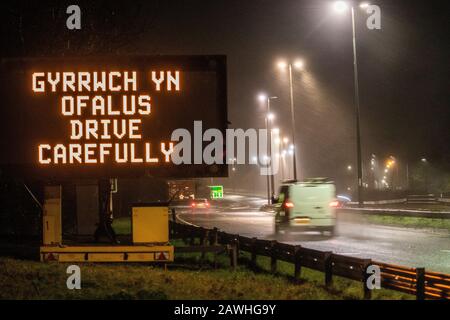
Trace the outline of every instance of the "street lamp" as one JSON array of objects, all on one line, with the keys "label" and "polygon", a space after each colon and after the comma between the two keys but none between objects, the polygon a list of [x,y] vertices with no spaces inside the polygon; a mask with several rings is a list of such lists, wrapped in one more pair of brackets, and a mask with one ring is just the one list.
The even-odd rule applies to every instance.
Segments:
[{"label": "street lamp", "polygon": [[274,196],[274,180],[272,164],[271,136],[270,127],[271,129],[270,122],[275,118],[274,114],[270,110],[270,101],[279,98],[275,96],[268,96],[263,94],[259,94],[258,98],[260,102],[266,102],[266,119],[267,145],[267,149],[269,154],[268,159],[270,162],[270,172],[269,170],[270,178],[267,174],[267,196],[268,204],[271,204],[271,200]]},{"label": "street lamp", "polygon": [[[292,71],[293,67],[298,70],[302,70],[304,66],[304,62],[299,59],[292,62],[280,61],[277,63],[278,69],[284,70],[288,67],[289,75],[290,102],[291,120],[291,124],[292,144],[295,145],[295,122],[294,105],[293,90]],[[293,168],[294,180],[297,180],[296,157],[296,152],[294,148],[292,160],[293,158]]]},{"label": "street lamp", "polygon": [[338,12],[344,12],[347,8],[348,7],[346,2],[344,1],[336,1],[334,5],[335,10]]},{"label": "street lamp", "polygon": [[[352,36],[353,52],[354,79],[354,96],[355,104],[356,126],[356,134],[357,156],[357,168],[358,190],[358,202],[360,207],[364,206],[363,197],[362,164],[361,147],[360,124],[360,110],[359,93],[358,76],[357,65],[356,42],[355,19],[354,7],[352,3],[351,8]],[[348,4],[344,1],[335,1],[335,10],[342,13],[347,10]],[[368,5],[362,2],[361,7],[365,7]]]},{"label": "street lamp", "polygon": [[279,61],[277,64],[278,68],[282,70],[283,70],[289,65],[284,61]]},{"label": "street lamp", "polygon": [[429,163],[428,159],[424,157],[423,156],[420,160],[422,163],[424,167],[425,181],[425,185],[427,193],[428,193],[430,188],[429,187],[429,167],[428,163]]},{"label": "street lamp", "polygon": [[287,150],[284,148],[288,146],[289,138],[287,137],[283,137],[282,139],[280,138],[279,148],[279,152],[281,156],[280,162],[281,164],[281,180],[284,181],[285,177],[285,168],[286,164],[285,163],[287,151]]}]

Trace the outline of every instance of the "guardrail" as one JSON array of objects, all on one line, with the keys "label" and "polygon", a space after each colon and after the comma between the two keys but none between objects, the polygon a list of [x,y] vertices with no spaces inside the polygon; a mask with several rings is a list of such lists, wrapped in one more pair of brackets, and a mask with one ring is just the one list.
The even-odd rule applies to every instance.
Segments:
[{"label": "guardrail", "polygon": [[[363,201],[364,205],[372,205],[383,204],[381,205],[387,204],[391,204],[406,203],[407,199],[405,198],[398,198],[400,199],[383,200],[367,201]],[[346,203],[349,205],[359,205],[359,202],[355,201],[351,201]]]},{"label": "guardrail", "polygon": [[408,195],[406,199],[406,203],[409,204],[434,204],[438,203],[438,198],[433,194],[426,194],[424,195]]},{"label": "guardrail", "polygon": [[374,265],[380,268],[381,287],[414,295],[419,301],[427,298],[434,299],[450,299],[450,275],[441,273],[427,271],[423,268],[410,268],[377,262],[370,259],[364,259],[336,254],[307,248],[297,245],[291,245],[270,240],[265,240],[226,233],[216,228],[211,229],[184,224],[171,221],[170,228],[172,238],[181,238],[193,243],[195,238],[199,238],[202,245],[208,242],[212,245],[222,244],[230,246],[230,262],[234,268],[237,264],[237,259],[240,250],[251,253],[250,266],[257,267],[257,256],[265,256],[270,258],[270,272],[277,273],[277,261],[282,261],[294,264],[294,278],[299,279],[303,267],[323,272],[325,285],[330,285],[334,275],[361,282],[364,292],[364,299],[371,299],[371,292],[366,284],[369,276],[373,275],[367,269]]}]

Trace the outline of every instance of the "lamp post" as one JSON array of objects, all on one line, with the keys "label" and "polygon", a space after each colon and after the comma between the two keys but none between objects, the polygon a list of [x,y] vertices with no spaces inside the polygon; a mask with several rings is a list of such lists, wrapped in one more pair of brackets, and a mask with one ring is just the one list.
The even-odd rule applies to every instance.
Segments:
[{"label": "lamp post", "polygon": [[274,194],[273,186],[274,188],[274,181],[272,164],[271,135],[270,131],[271,129],[270,122],[273,120],[274,116],[270,109],[270,101],[278,98],[275,96],[267,96],[262,94],[258,97],[261,102],[266,102],[266,115],[265,120],[267,136],[267,147],[268,153],[267,160],[270,161],[270,168],[269,172],[270,178],[268,174],[266,177],[267,181],[267,196],[268,204],[271,204],[271,199]]},{"label": "lamp post", "polygon": [[429,183],[429,167],[427,158],[423,157],[422,159],[421,157],[421,161],[424,166],[425,182],[426,192],[428,193],[430,192]]},{"label": "lamp post", "polygon": [[278,64],[278,67],[283,70],[288,68],[289,78],[289,87],[290,101],[291,123],[291,135],[292,143],[294,146],[293,155],[292,160],[293,158],[293,172],[294,180],[297,180],[296,154],[295,139],[295,125],[296,127],[295,120],[294,103],[293,86],[293,82],[292,71],[293,67],[299,70],[303,69],[304,62],[300,60],[297,60],[292,63],[287,63],[281,60]]},{"label": "lamp post", "polygon": [[[361,146],[360,123],[360,112],[359,91],[358,74],[357,65],[356,42],[355,17],[355,12],[354,7],[355,6],[351,5],[351,12],[352,34],[353,61],[354,77],[354,98],[355,106],[356,128],[356,138],[357,160],[357,170],[358,202],[360,207],[364,206],[363,197],[362,165]],[[335,9],[340,12],[346,11],[347,6],[346,2],[342,1],[336,1],[335,4]],[[367,5],[367,3],[364,3],[360,6],[363,7]]]},{"label": "lamp post", "polygon": [[270,161],[271,159],[270,166],[271,187],[271,199],[272,201],[275,197],[275,191],[276,187],[275,182],[274,176],[275,177],[273,170],[273,159],[277,157],[278,165],[279,163],[279,152],[275,149],[273,153],[272,150],[272,138],[273,140],[272,134],[275,134],[276,136],[275,140],[275,144],[279,144],[280,140],[278,136],[279,134],[279,128],[271,128],[270,133],[269,131],[270,137],[270,142],[269,146],[270,148]]},{"label": "lamp post", "polygon": [[281,141],[280,139],[279,150],[281,166],[281,180],[284,181],[285,177],[285,157],[287,152],[286,151],[284,148],[287,144],[289,140],[287,137],[284,137]]},{"label": "lamp post", "polygon": [[271,203],[271,199],[273,199],[274,193],[274,184],[273,165],[272,150],[272,146],[271,121],[273,120],[274,116],[270,109],[270,101],[273,99],[277,99],[276,95],[271,97],[267,97],[267,112],[266,121],[267,139],[269,156],[270,166],[270,185],[269,190],[270,188],[269,197],[269,204]]}]

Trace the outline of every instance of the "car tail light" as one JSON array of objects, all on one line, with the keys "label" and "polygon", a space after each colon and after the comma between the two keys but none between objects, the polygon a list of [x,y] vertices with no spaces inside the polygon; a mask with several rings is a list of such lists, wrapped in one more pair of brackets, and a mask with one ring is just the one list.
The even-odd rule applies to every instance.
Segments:
[{"label": "car tail light", "polygon": [[195,207],[196,205],[196,203],[194,201],[192,204],[191,202],[191,207]]},{"label": "car tail light", "polygon": [[334,200],[336,201],[331,201],[329,204],[329,206],[334,208],[339,207],[339,201],[338,201]]},{"label": "car tail light", "polygon": [[294,206],[294,204],[292,202],[288,201],[287,200],[284,204],[284,207],[288,209],[293,208]]},{"label": "car tail light", "polygon": [[206,202],[206,206],[209,207],[210,205],[210,203],[208,202]]}]

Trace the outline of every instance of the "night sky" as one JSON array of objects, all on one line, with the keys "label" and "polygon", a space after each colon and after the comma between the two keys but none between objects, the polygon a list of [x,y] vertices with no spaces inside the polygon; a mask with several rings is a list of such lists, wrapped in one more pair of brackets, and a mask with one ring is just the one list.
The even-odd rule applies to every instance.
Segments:
[{"label": "night sky", "polygon": [[[348,163],[355,163],[353,80],[350,13],[337,14],[332,11],[332,1],[268,0],[251,1],[217,0],[201,1],[191,0],[187,1],[149,1],[141,2],[125,1],[117,4],[111,1],[77,1],[82,10],[82,31],[68,31],[65,27],[65,8],[73,2],[21,1],[1,4],[2,56],[70,56],[100,54],[226,54],[228,61],[228,109],[231,127],[264,127],[264,112],[256,97],[261,91],[280,97],[272,103],[277,125],[284,135],[290,135],[290,122],[287,77],[276,69],[276,61],[281,58],[302,58],[305,63],[305,72],[295,74],[294,86],[300,171],[303,176],[319,175],[338,176]],[[360,84],[363,158],[367,162],[372,152],[380,157],[392,155],[404,160],[413,161],[425,156],[441,166],[450,166],[450,132],[448,124],[450,114],[448,91],[449,86],[448,9],[443,1],[391,1],[375,1],[381,8],[381,30],[368,30],[365,26],[366,13],[357,9],[357,44]]]}]

